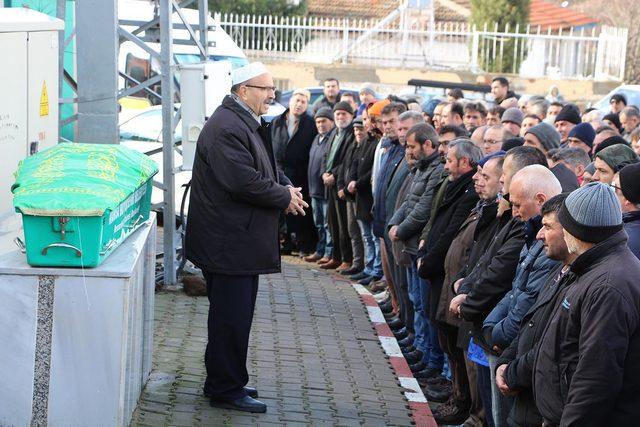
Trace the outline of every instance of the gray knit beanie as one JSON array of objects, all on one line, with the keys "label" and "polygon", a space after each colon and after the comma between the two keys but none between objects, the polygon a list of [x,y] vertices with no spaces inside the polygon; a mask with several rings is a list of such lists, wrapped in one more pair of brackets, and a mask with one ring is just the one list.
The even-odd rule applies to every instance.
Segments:
[{"label": "gray knit beanie", "polygon": [[334,121],[334,116],[331,107],[326,106],[318,109],[314,117],[315,119],[320,118],[325,118],[331,121]]},{"label": "gray knit beanie", "polygon": [[592,182],[570,193],[564,202],[558,215],[558,219],[566,231],[581,241],[592,243],[599,243],[622,229],[622,215],[620,203],[613,189],[608,185],[597,182]]},{"label": "gray knit beanie", "polygon": [[546,150],[548,151],[552,149],[560,147],[560,135],[553,126],[545,122],[542,122],[528,129],[526,133],[530,133],[536,136]]},{"label": "gray knit beanie", "polygon": [[503,114],[501,118],[501,123],[512,122],[520,126],[521,126],[524,116],[520,109],[516,107],[512,107],[507,109]]}]

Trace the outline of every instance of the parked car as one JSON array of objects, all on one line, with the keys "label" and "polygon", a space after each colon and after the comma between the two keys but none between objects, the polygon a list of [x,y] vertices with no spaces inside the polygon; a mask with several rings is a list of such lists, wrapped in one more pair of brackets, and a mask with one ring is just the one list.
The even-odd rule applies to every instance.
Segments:
[{"label": "parked car", "polygon": [[[314,87],[309,87],[303,88],[309,91],[311,95],[311,99],[309,103],[309,108],[319,99],[323,96],[323,86],[316,86]],[[276,101],[287,108],[289,104],[289,101],[293,93],[293,90],[290,90],[283,92],[278,96],[276,97]],[[341,88],[340,93],[352,93],[355,97],[359,104],[359,89],[355,88]]]},{"label": "parked car", "polygon": [[[162,106],[153,106],[143,110],[129,110],[125,109],[120,113],[119,138],[122,145],[148,155],[156,162],[159,168],[159,172],[154,179],[163,182],[162,124]],[[180,171],[175,174],[175,203],[176,215],[179,215],[182,199],[185,189],[185,185],[191,181],[192,171]],[[283,112],[286,108],[275,102],[263,117],[268,123]],[[162,190],[154,186],[151,200],[152,204],[158,204],[163,202],[164,198]],[[181,146],[181,121],[176,126],[174,137],[177,146]],[[174,164],[178,166],[182,165],[182,158],[181,153],[174,151]],[[188,198],[185,205],[185,213],[188,212]],[[162,209],[153,209],[161,213]]]},{"label": "parked car", "polygon": [[620,93],[624,95],[627,99],[627,105],[633,105],[640,106],[640,85],[621,85],[611,91],[600,100],[593,104],[592,107],[596,108],[605,114],[609,113],[611,111],[610,106],[610,99],[612,95]]}]

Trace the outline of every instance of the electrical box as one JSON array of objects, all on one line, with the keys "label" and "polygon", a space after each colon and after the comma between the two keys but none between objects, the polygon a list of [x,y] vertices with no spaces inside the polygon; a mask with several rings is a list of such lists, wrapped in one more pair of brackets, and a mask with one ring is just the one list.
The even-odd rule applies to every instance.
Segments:
[{"label": "electrical box", "polygon": [[221,103],[225,95],[230,93],[232,83],[231,74],[232,66],[230,61],[211,61],[202,63],[184,64],[179,67],[180,78],[182,132],[182,148],[183,170],[192,170],[195,155],[197,139],[207,119]]},{"label": "electrical box", "polygon": [[58,54],[58,31],[65,29],[63,21],[27,8],[0,8],[0,81],[3,82],[0,92],[0,148],[3,166],[0,170],[0,253],[6,251],[9,234],[14,234],[20,227],[19,217],[14,213],[10,188],[14,181],[14,173],[20,160],[43,149],[58,144],[58,89],[59,85]]}]

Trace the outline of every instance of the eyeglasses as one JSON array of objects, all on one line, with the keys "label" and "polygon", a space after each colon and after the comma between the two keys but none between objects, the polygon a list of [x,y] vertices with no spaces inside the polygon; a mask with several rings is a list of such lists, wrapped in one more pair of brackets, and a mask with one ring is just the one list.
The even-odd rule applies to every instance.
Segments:
[{"label": "eyeglasses", "polygon": [[611,187],[615,190],[617,190],[621,191],[621,187],[614,185],[616,184],[611,183],[610,185],[609,183],[610,187]]},{"label": "eyeglasses", "polygon": [[485,144],[492,145],[500,143],[502,143],[502,141],[486,139],[483,139],[483,143]]},{"label": "eyeglasses", "polygon": [[275,92],[277,88],[274,86],[265,86],[249,85],[245,85],[243,86],[259,89],[265,91],[273,91]]}]

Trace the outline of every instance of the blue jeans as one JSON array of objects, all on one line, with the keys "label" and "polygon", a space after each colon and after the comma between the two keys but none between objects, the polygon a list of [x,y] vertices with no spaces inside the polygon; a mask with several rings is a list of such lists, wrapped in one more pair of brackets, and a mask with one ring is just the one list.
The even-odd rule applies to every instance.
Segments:
[{"label": "blue jeans", "polygon": [[328,203],[326,199],[322,198],[312,197],[311,203],[312,205],[313,218],[315,226],[317,230],[318,238],[318,242],[316,248],[316,254],[323,257],[331,258],[333,253],[332,249],[333,247],[329,230],[327,216]]},{"label": "blue jeans", "polygon": [[427,350],[424,354],[422,361],[429,367],[437,369],[442,369],[444,364],[444,353],[441,348],[439,342],[437,329],[435,325],[429,318],[427,313],[427,309],[429,306],[429,300],[430,282],[424,279],[421,284],[422,286],[421,293],[423,310],[422,310],[427,327],[426,338],[427,342],[426,346]]},{"label": "blue jeans", "polygon": [[497,366],[498,357],[488,353],[486,355],[490,365],[491,385],[492,411],[492,416],[495,427],[507,427],[508,425],[507,419],[513,404],[513,397],[502,395],[496,384],[495,377],[495,373]]},{"label": "blue jeans", "polygon": [[358,220],[357,221],[360,228],[365,248],[365,261],[364,274],[375,277],[383,277],[382,264],[380,250],[380,240],[373,235],[371,222]]},{"label": "blue jeans", "polygon": [[488,427],[495,427],[495,425],[492,414],[492,404],[491,381],[491,375],[490,368],[477,363],[476,364],[478,370],[477,385],[480,399],[485,410],[485,419]]},{"label": "blue jeans", "polygon": [[413,305],[414,309],[414,327],[415,333],[414,346],[425,354],[428,352],[427,345],[429,331],[426,321],[424,308],[422,305],[423,300],[422,295],[422,289],[424,285],[424,280],[418,276],[415,264],[414,265],[415,260],[411,260],[413,261],[411,266],[407,268],[407,277],[409,298]]}]

